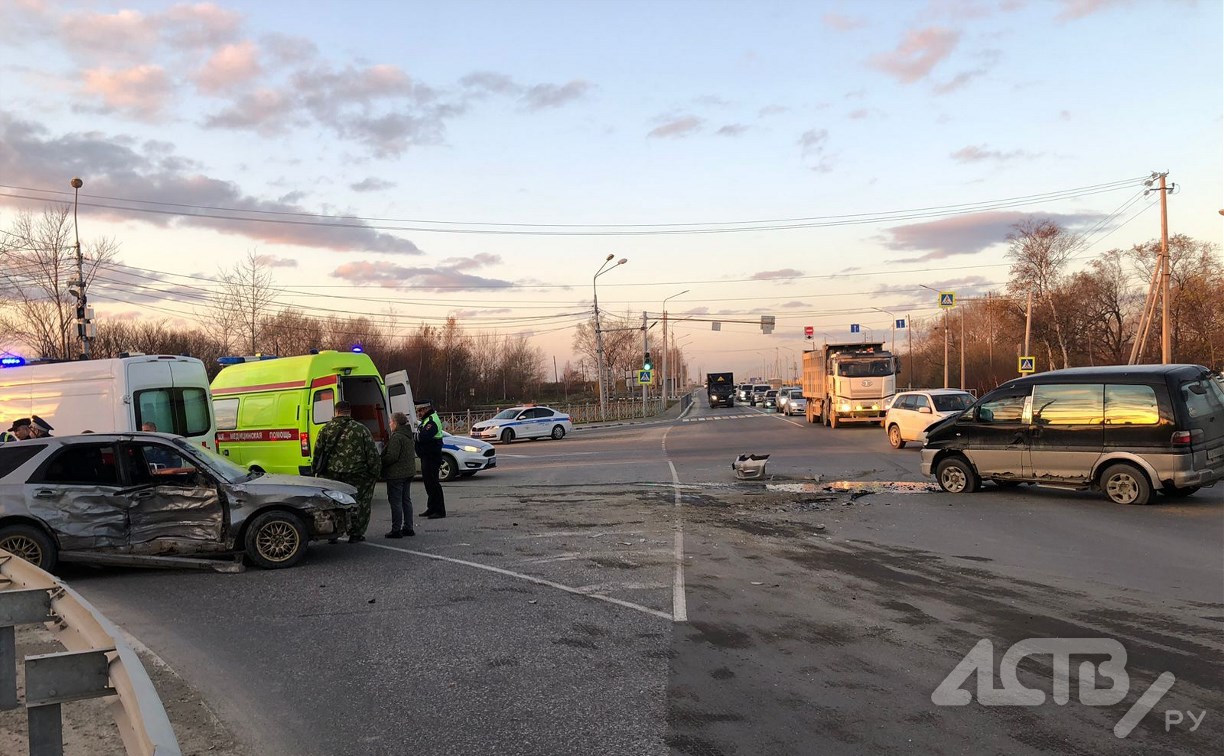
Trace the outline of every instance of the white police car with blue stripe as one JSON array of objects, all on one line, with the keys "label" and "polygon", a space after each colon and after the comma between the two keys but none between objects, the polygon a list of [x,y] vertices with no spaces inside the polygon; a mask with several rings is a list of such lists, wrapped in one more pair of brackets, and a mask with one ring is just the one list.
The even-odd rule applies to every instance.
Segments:
[{"label": "white police car with blue stripe", "polygon": [[533,405],[524,405],[503,410],[489,420],[476,423],[472,426],[471,437],[478,439],[488,439],[497,440],[503,443],[510,443],[517,439],[550,437],[559,440],[573,429],[570,416],[548,407]]}]

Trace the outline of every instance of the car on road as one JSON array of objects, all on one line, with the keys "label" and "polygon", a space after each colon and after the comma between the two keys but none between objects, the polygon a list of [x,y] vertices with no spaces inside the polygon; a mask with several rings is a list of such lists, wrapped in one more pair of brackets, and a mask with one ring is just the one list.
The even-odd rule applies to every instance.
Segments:
[{"label": "car on road", "polygon": [[744,384],[739,384],[736,393],[736,400],[740,403],[749,403],[751,400],[753,388],[753,384],[746,383]]},{"label": "car on road", "polygon": [[752,391],[749,400],[750,406],[756,406],[763,402],[766,393],[771,390],[772,387],[768,384],[754,384],[752,387]]},{"label": "car on road", "polygon": [[442,462],[439,472],[439,478],[444,481],[449,481],[459,477],[470,477],[481,471],[494,468],[497,464],[495,447],[491,444],[471,437],[459,436],[444,432],[443,438]]},{"label": "car on road", "polygon": [[924,441],[927,428],[944,419],[960,413],[972,406],[975,400],[969,392],[957,389],[927,389],[900,392],[892,397],[883,423],[890,445],[895,449],[903,449],[908,441]]},{"label": "car on road", "polygon": [[766,409],[778,410],[778,390],[771,389],[765,393],[762,402],[762,406]]},{"label": "car on road", "polygon": [[205,448],[169,434],[154,433],[82,434],[0,445],[0,547],[50,571],[59,561],[156,564],[156,557],[211,556],[244,553],[249,562],[267,569],[291,567],[301,559],[311,539],[334,539],[345,532],[356,508],[354,487],[332,480],[252,472]]},{"label": "car on road", "polygon": [[524,405],[502,410],[489,420],[475,423],[472,428],[471,436],[478,440],[493,439],[507,444],[519,439],[553,438],[557,441],[573,430],[570,416],[548,407],[535,405]]},{"label": "car on road", "polygon": [[942,490],[952,493],[972,493],[987,479],[1003,487],[1029,483],[1068,488],[1100,490],[1116,504],[1148,504],[1157,490],[1169,498],[1185,497],[1224,478],[1224,390],[1208,369],[1198,365],[1174,364],[1091,367],[1050,371],[1008,381],[976,402],[969,410],[929,428],[922,456],[922,474],[933,475]]},{"label": "car on road", "polygon": [[806,410],[806,399],[802,396],[802,387],[792,386],[779,389],[778,396],[778,407],[779,411],[787,415],[800,414],[805,414]]}]

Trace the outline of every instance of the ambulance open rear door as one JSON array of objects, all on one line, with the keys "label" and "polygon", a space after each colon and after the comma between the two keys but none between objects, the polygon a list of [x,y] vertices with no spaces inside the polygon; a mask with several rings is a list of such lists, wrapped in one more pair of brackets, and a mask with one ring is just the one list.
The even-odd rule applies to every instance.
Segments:
[{"label": "ambulance open rear door", "polygon": [[412,430],[415,434],[419,423],[416,415],[413,395],[407,371],[397,371],[388,374],[385,379],[385,383],[390,413],[403,412],[410,420]]}]

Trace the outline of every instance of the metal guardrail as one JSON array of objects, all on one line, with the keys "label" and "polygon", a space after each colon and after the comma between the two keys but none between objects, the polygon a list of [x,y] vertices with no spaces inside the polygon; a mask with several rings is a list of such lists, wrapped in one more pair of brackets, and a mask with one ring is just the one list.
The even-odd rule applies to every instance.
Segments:
[{"label": "metal guardrail", "polygon": [[137,756],[179,756],[182,752],[160,698],[136,652],[127,643],[118,629],[81,596],[54,576],[0,549],[0,708],[17,708],[14,626],[43,623],[68,652],[25,657],[28,723],[30,756],[47,756],[63,754],[60,706],[63,702],[103,696],[115,696],[110,707],[128,755]]}]

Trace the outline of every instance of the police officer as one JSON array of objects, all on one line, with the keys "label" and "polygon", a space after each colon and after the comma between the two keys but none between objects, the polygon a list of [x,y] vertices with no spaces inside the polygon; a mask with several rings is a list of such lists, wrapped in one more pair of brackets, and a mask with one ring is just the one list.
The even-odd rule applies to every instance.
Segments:
[{"label": "police officer", "polygon": [[428,519],[444,518],[446,513],[443,489],[439,481],[439,471],[442,460],[443,432],[442,423],[431,401],[424,400],[416,405],[420,422],[416,444],[416,452],[421,462],[423,483],[428,497],[426,510],[420,515]]},{"label": "police officer", "polygon": [[34,414],[31,419],[30,426],[32,433],[31,437],[36,438],[51,437],[51,431],[54,429],[47,421]]},{"label": "police officer", "polygon": [[312,464],[313,475],[344,482],[357,488],[357,511],[351,519],[348,534],[348,543],[357,543],[365,540],[364,534],[370,520],[372,497],[381,469],[381,458],[370,432],[364,425],[351,417],[351,404],[345,400],[335,403],[333,418],[319,432]]},{"label": "police officer", "polygon": [[30,418],[20,418],[12,423],[8,430],[0,433],[0,443],[14,442],[28,439],[32,437],[31,422]]}]

